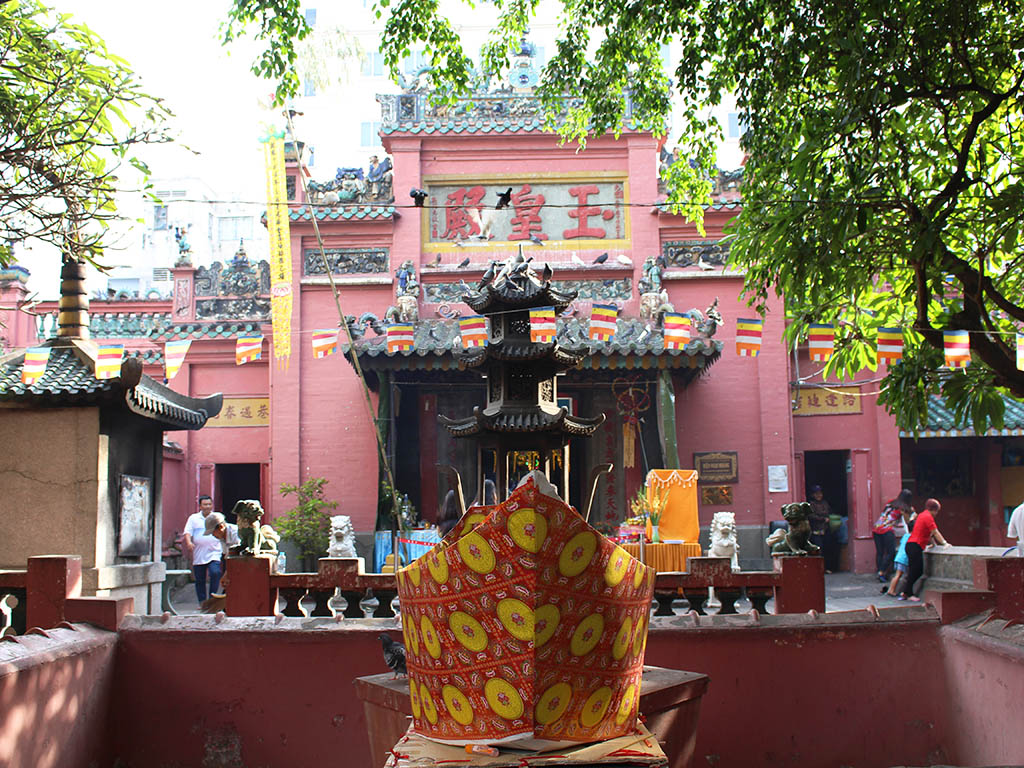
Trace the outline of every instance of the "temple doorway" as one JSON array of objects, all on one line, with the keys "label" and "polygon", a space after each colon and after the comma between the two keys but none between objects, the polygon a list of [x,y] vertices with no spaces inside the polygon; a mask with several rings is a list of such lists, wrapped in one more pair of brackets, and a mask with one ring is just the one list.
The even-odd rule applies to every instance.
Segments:
[{"label": "temple doorway", "polygon": [[261,499],[261,465],[257,463],[217,463],[216,468],[215,496],[214,501],[216,511],[222,511],[229,522],[234,523],[236,519],[230,513],[236,502],[243,499],[258,499],[266,506],[268,500]]},{"label": "temple doorway", "polygon": [[[810,498],[810,488],[816,485],[821,486],[824,499],[828,502],[833,513],[837,513],[846,519],[849,513],[848,500],[848,479],[852,470],[850,452],[843,450],[830,450],[826,451],[809,451],[804,454],[805,483],[804,498]],[[840,570],[849,570],[848,548],[842,545],[841,534],[837,531],[839,538],[837,563]]]}]

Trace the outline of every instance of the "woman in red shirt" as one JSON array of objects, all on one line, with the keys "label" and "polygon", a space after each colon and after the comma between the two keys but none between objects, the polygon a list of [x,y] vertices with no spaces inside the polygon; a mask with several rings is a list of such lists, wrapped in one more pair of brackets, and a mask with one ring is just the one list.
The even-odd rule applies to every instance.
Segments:
[{"label": "woman in red shirt", "polygon": [[923,551],[932,542],[945,547],[949,545],[937,527],[934,517],[940,512],[941,506],[937,500],[931,498],[926,501],[924,510],[917,517],[911,534],[905,548],[908,559],[908,573],[906,585],[898,600],[920,601],[918,597],[913,594],[915,584],[923,572]]}]

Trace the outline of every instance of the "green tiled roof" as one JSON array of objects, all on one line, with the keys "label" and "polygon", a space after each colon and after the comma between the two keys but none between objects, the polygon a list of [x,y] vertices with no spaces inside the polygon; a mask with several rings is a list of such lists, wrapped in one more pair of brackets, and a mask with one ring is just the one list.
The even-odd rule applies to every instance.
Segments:
[{"label": "green tiled roof", "polygon": [[[317,206],[313,208],[318,221],[349,221],[387,219],[393,219],[400,215],[393,205],[380,206],[366,205],[342,205],[335,206]],[[289,212],[289,220],[294,221],[311,221],[310,206],[303,206]]]},{"label": "green tiled roof", "polygon": [[394,125],[382,125],[380,133],[385,136],[394,133],[409,134],[485,134],[542,132],[555,134],[544,129],[542,121],[536,118],[510,118],[491,120],[432,120]]},{"label": "green tiled roof", "polygon": [[233,338],[241,334],[260,332],[263,323],[257,322],[241,322],[235,323],[229,322],[215,321],[213,322],[198,322],[174,324],[154,329],[149,333],[149,338],[153,340],[195,339],[204,338]]},{"label": "green tiled roof", "polygon": [[[663,358],[674,367],[681,364],[691,367],[707,367],[717,360],[723,347],[723,342],[712,339],[693,339],[682,349],[666,349],[661,328],[651,327],[648,331],[646,322],[636,318],[619,318],[616,333],[609,341],[589,340],[589,320],[558,318],[556,339],[562,348],[591,357],[583,362],[583,368],[633,367],[632,361],[638,358]],[[361,338],[354,343],[361,358],[371,358],[364,363],[373,366],[373,359],[403,361],[407,367],[418,367],[429,359],[431,367],[438,358],[447,358],[446,362],[457,365],[462,352],[458,320],[420,320],[414,324],[414,345],[412,349],[400,352],[387,352],[386,335]]]},{"label": "green tiled roof", "polygon": [[71,348],[58,349],[51,350],[43,376],[29,387],[21,382],[23,356],[12,359],[5,364],[0,364],[0,400],[15,400],[34,397],[53,398],[98,396],[113,391],[118,380],[114,379],[99,380],[95,378],[92,366],[79,358]]},{"label": "green tiled roof", "polygon": [[[932,395],[929,399],[928,419],[917,437],[960,437],[979,436],[970,425],[958,422],[953,412],[945,404],[941,397]],[[1013,436],[1024,435],[1024,403],[1004,395],[1003,400],[1005,409],[1004,418],[1004,425],[1002,429],[990,429],[980,436]],[[901,430],[900,437],[913,437],[913,433]]]}]

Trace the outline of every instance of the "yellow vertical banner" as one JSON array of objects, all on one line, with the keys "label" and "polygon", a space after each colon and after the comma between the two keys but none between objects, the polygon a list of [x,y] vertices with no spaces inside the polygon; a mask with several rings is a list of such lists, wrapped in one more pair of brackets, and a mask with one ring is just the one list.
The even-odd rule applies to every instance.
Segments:
[{"label": "yellow vertical banner", "polygon": [[284,159],[284,141],[282,136],[271,136],[264,142],[267,194],[267,220],[271,276],[271,311],[273,334],[273,355],[281,367],[286,367],[290,356],[292,293],[290,238]]}]

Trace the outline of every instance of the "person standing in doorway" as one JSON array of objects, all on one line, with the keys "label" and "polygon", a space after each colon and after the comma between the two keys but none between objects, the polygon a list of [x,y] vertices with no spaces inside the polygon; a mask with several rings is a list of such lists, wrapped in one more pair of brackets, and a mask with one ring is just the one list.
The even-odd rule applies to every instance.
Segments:
[{"label": "person standing in doorway", "polygon": [[838,544],[836,534],[832,529],[830,523],[832,512],[828,501],[824,499],[822,487],[814,484],[810,489],[810,497],[809,502],[811,509],[809,520],[811,527],[810,541],[820,547],[825,561],[825,573],[830,574],[838,569]]},{"label": "person standing in doorway", "polygon": [[897,497],[887,503],[872,529],[873,538],[876,550],[876,568],[879,581],[883,583],[887,583],[887,577],[893,567],[896,540],[894,531],[895,527],[901,527],[905,518],[914,511],[910,503],[913,493],[908,489],[903,489]]},{"label": "person standing in doorway", "polygon": [[928,545],[933,542],[944,547],[950,546],[937,527],[934,517],[939,514],[942,505],[936,500],[931,498],[926,501],[924,509],[915,519],[913,528],[906,545],[908,565],[907,583],[898,599],[917,602],[921,599],[914,594],[914,586],[923,573],[923,552]]},{"label": "person standing in doorway", "polygon": [[198,500],[199,510],[188,518],[183,538],[186,550],[186,556],[191,560],[198,603],[202,604],[210,594],[218,591],[222,573],[221,544],[219,539],[206,533],[206,518],[213,512],[213,501],[209,495],[201,495]]}]

